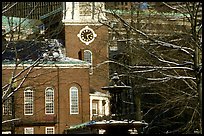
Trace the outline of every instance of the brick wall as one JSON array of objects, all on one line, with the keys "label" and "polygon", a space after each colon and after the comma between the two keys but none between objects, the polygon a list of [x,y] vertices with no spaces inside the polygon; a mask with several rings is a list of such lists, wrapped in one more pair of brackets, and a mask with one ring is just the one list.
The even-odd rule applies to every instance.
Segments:
[{"label": "brick wall", "polygon": [[[90,117],[89,108],[89,68],[47,68],[37,69],[36,67],[28,77],[22,87],[15,95],[15,102],[16,118],[21,118],[23,122],[18,122],[17,125],[22,125],[25,127],[36,125],[34,129],[35,134],[45,133],[45,126],[55,126],[55,133],[62,133],[66,127],[88,121]],[[28,86],[33,88],[34,92],[34,115],[24,115],[23,101],[24,95],[23,91]],[[79,114],[75,115],[70,115],[69,96],[69,88],[72,86],[76,86],[79,90]],[[53,87],[55,91],[54,95],[55,95],[55,109],[54,115],[46,115],[45,112],[45,95],[44,97],[46,87]],[[2,84],[5,84],[11,76],[12,69],[4,69],[2,72]],[[18,126],[16,129],[18,133],[22,134],[24,129]]]},{"label": "brick wall", "polygon": [[97,36],[93,42],[88,45],[85,44],[81,42],[77,35],[80,31],[80,30],[86,26],[86,25],[69,25],[65,26],[65,38],[66,52],[66,56],[79,59],[79,55],[78,54],[82,48],[84,50],[89,50],[92,52],[93,56],[93,65],[94,69],[93,74],[90,75],[90,85],[91,90],[95,90],[102,91],[101,88],[102,87],[108,85],[109,77],[108,79],[109,71],[108,64],[102,65],[99,67],[95,68],[95,66],[105,61],[106,60],[108,60],[108,29],[106,26],[98,25],[88,25],[88,26],[94,30],[97,35]]}]

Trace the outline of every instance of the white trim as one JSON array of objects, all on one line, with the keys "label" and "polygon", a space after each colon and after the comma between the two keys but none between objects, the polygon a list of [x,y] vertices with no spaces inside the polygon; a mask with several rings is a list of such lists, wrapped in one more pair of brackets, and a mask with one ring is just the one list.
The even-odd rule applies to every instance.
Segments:
[{"label": "white trim", "polygon": [[[93,55],[92,51],[88,50],[84,50],[83,54],[84,56],[84,61],[85,61],[90,64],[89,74],[92,75],[93,73]],[[87,62],[85,59],[85,52],[89,52],[91,55],[91,63]]]},{"label": "white trim", "polygon": [[[34,134],[34,128],[32,127],[28,127],[24,128],[24,134]],[[30,129],[32,133],[26,133],[28,129]]]},{"label": "white trim", "polygon": [[[98,25],[103,25],[99,23],[98,18],[99,10],[102,8],[103,11],[105,9],[105,5],[104,2],[100,2],[88,3],[91,5],[83,5],[85,6],[81,7],[81,2],[74,2],[74,7],[72,2],[67,2],[63,5],[65,5],[63,8],[63,17],[62,21],[65,25],[73,23],[73,25],[82,25],[83,22],[83,25],[89,23],[95,25],[100,24]],[[82,12],[88,7],[89,7],[90,15],[81,15],[80,12],[81,10]],[[103,18],[104,18],[105,13],[100,17]]]},{"label": "white trim", "polygon": [[[70,100],[70,114],[75,114],[79,114],[79,93],[78,94],[79,90],[77,87],[73,86],[72,87],[71,86],[69,90]],[[71,99],[72,101],[71,91],[74,91],[72,90],[73,88],[77,90],[73,90],[76,91],[77,95],[77,107],[78,111],[75,113],[76,112],[73,113],[71,107],[72,109],[71,104],[72,104]]]},{"label": "white trim", "polygon": [[[98,108],[99,104],[99,101],[94,99],[92,101],[92,109],[91,108],[92,112],[92,115],[99,115],[98,114],[98,110],[99,106]],[[94,110],[96,110],[96,113],[94,114],[93,111]],[[93,108],[95,105],[97,107]]]},{"label": "white trim", "polygon": [[[78,32],[77,37],[79,37],[80,41],[86,44],[87,45],[88,45],[94,41],[97,36],[97,33],[96,35],[93,29],[88,27],[89,26],[85,26],[85,27],[81,29],[79,33]],[[84,30],[88,30],[92,32],[93,36],[93,37],[94,38],[89,41],[88,42],[83,40],[81,36],[81,35]]]},{"label": "white trim", "polygon": [[84,23],[75,22],[71,23],[70,22],[68,23],[69,22],[64,22],[64,25],[67,26],[71,25],[72,26],[77,26],[84,25],[82,26],[86,25],[93,26],[91,25],[96,26],[102,26],[104,24],[98,23],[86,23],[88,22]]},{"label": "white trim", "polygon": [[93,64],[93,55],[92,51],[88,50],[84,50],[84,61],[86,61],[88,63],[90,63],[85,60],[85,52],[89,52],[91,55],[91,59],[90,57],[91,61],[90,65],[92,66]]},{"label": "white trim", "polygon": [[[54,110],[55,112],[54,108],[54,104],[55,100],[54,101],[55,96],[54,98],[54,92],[55,92],[53,88],[52,87],[48,87],[45,89],[45,114],[47,115],[54,114]],[[46,91],[48,90],[51,89],[53,93],[53,103],[52,101],[53,105],[53,113],[46,113],[47,112],[46,109]]]},{"label": "white trim", "polygon": [[[24,91],[24,115],[33,115],[34,109],[34,92],[33,94],[34,91],[29,87],[27,87]],[[30,114],[26,114],[25,111],[25,92],[32,92],[32,113]]]},{"label": "white trim", "polygon": [[[2,105],[2,111],[3,115],[12,115],[12,108],[11,103],[12,105],[11,98],[7,99]],[[3,97],[4,96],[6,92],[4,89],[3,93]]]},{"label": "white trim", "polygon": [[47,133],[47,129],[52,128],[53,132],[54,135],[55,133],[55,127],[46,127],[45,130],[45,134],[49,134]]},{"label": "white trim", "polygon": [[[43,68],[41,67],[46,68],[58,68],[56,67],[63,68],[89,68],[89,64],[40,64],[37,66],[34,67],[37,68]],[[14,69],[16,66],[16,64],[2,64],[3,69],[4,67],[9,69],[10,66],[10,69]],[[19,64],[18,67],[19,68],[25,69],[23,68],[28,67],[32,65],[33,64]]]},{"label": "white trim", "polygon": [[2,131],[2,134],[11,134],[11,131]]},{"label": "white trim", "polygon": [[[108,93],[94,92],[95,93],[91,93],[89,94],[90,102],[90,120],[92,120],[93,115],[92,111],[93,103],[94,100],[98,101],[98,111],[97,115],[98,114],[97,116],[102,116],[111,114],[110,113],[110,100],[109,102],[110,95]],[[103,107],[102,102],[103,101],[107,102],[106,103]]]}]

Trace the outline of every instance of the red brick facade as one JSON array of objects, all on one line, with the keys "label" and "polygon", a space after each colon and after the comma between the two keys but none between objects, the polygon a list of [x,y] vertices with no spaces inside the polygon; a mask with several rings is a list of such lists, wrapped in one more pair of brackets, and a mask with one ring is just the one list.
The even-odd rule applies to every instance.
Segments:
[{"label": "red brick facade", "polygon": [[[45,127],[51,126],[55,127],[55,133],[63,133],[64,129],[73,125],[79,124],[83,122],[89,121],[90,116],[89,99],[89,70],[87,66],[85,68],[82,63],[82,67],[75,68],[70,67],[64,68],[59,67],[45,68],[34,68],[31,74],[30,73],[20,90],[15,93],[15,118],[21,118],[20,122],[16,123],[16,134],[23,134],[24,132],[23,127],[34,127],[34,134],[41,134],[45,133]],[[33,115],[24,115],[24,100],[23,102],[24,95],[24,91],[26,87],[31,87],[34,92],[34,110]],[[78,87],[79,107],[79,114],[70,115],[69,89],[73,86]],[[54,104],[54,114],[48,115],[45,114],[45,89],[48,87],[52,87],[54,90],[54,97],[55,95]],[[3,66],[2,80],[3,78],[3,84],[7,82],[9,76],[14,69],[7,69]]]},{"label": "red brick facade", "polygon": [[[80,51],[86,50],[90,50],[92,52],[93,62],[93,67],[94,69],[93,74],[90,74],[90,89],[94,91],[102,91],[101,88],[102,87],[108,85],[109,80],[108,78],[109,72],[109,68],[108,64],[100,65],[99,67],[95,67],[99,64],[107,60],[108,60],[108,29],[106,26],[100,25],[90,25],[86,24],[88,25],[66,25],[65,28],[65,38],[66,52],[66,56],[69,57],[79,59],[80,57],[79,55]],[[77,35],[83,27],[87,26],[94,30],[94,31],[97,35],[97,36],[93,42],[88,45],[85,44],[81,42]]]},{"label": "red brick facade", "polygon": [[[98,22],[86,24],[85,21],[83,26],[80,22],[74,22],[69,23],[65,22],[65,47],[66,57],[71,58],[79,59],[83,60],[83,54],[81,54],[83,50],[88,50],[92,52],[92,66],[91,68],[83,62],[74,66],[71,64],[66,64],[66,67],[58,67],[54,65],[51,67],[47,67],[43,66],[40,68],[34,68],[19,91],[15,92],[15,118],[20,118],[20,121],[17,122],[15,128],[15,134],[23,134],[25,127],[34,127],[34,134],[45,134],[45,127],[54,127],[55,134],[61,134],[67,128],[71,126],[86,122],[90,120],[90,103],[89,94],[97,91],[102,92],[101,87],[108,85],[109,81],[109,68],[108,64],[99,65],[104,61],[108,60],[108,28],[98,23]],[[26,87],[30,87],[33,91],[34,99],[34,111],[33,115],[24,115],[24,91]],[[54,114],[45,115],[45,90],[48,86],[54,89]],[[96,34],[95,40],[88,45],[82,43],[77,35],[80,31],[80,30],[86,26],[93,29]],[[79,114],[70,114],[70,96],[69,89],[74,86],[78,88],[78,94]],[[7,83],[11,77],[12,69],[7,69],[3,63],[2,82],[3,85]],[[78,23],[81,25],[76,25]]]}]

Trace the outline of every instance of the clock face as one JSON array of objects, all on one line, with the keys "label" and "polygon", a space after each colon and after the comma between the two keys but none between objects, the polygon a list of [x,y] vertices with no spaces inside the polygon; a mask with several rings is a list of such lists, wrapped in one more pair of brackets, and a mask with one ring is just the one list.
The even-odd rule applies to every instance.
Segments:
[{"label": "clock face", "polygon": [[88,29],[86,29],[82,31],[81,34],[81,38],[83,41],[87,42],[91,41],[94,37],[93,32]]},{"label": "clock face", "polygon": [[93,42],[96,36],[97,36],[93,30],[87,26],[85,27],[84,28],[80,30],[79,34],[77,35],[81,41],[87,45],[88,45],[92,42]]}]

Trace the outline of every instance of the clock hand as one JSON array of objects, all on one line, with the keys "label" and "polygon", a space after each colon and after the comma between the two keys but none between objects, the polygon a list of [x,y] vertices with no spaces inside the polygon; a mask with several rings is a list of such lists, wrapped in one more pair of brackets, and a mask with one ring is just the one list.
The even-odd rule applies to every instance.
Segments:
[{"label": "clock hand", "polygon": [[90,32],[88,35],[87,33],[87,37],[88,39],[91,34]]}]

